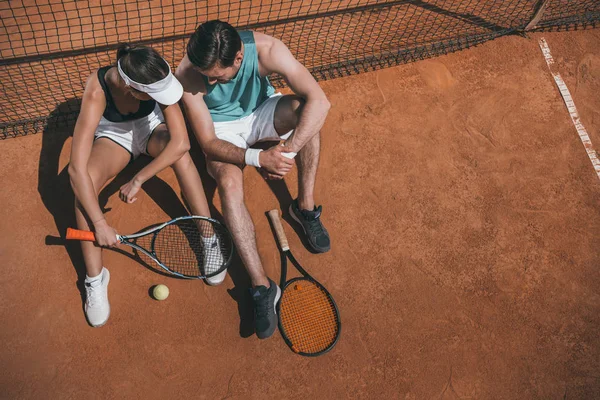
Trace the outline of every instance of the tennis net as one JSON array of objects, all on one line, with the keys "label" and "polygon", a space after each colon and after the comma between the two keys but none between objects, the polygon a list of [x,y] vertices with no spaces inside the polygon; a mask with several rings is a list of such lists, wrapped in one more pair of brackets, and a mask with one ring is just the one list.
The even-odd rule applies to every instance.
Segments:
[{"label": "tennis net", "polygon": [[[504,35],[522,33],[529,29],[546,30],[576,29],[596,26],[600,20],[600,0],[402,0],[392,1],[370,0],[242,0],[193,2],[185,0],[12,0],[0,2],[0,134],[0,139],[40,132],[45,129],[71,126],[76,119],[85,82],[90,73],[100,67],[114,62],[116,47],[123,42],[146,44],[156,48],[174,69],[183,56],[188,37],[200,23],[213,19],[225,20],[240,29],[253,29],[281,39],[318,80],[329,79],[400,64],[464,49]],[[275,76],[273,83],[279,87],[285,83]]]}]

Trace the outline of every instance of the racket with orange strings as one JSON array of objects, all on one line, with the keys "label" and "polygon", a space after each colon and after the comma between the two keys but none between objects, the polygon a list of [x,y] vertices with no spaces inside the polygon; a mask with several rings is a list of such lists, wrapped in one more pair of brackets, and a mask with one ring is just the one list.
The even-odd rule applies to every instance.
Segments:
[{"label": "racket with orange strings", "polygon": [[[281,250],[281,277],[280,284],[282,291],[281,299],[278,304],[279,328],[284,340],[295,353],[305,356],[317,356],[325,353],[335,346],[339,337],[341,329],[341,323],[338,308],[331,294],[317,281],[305,271],[292,254],[281,222],[278,210],[270,210],[268,214],[274,228]],[[296,277],[287,281],[287,262],[288,258],[303,277]]]}]

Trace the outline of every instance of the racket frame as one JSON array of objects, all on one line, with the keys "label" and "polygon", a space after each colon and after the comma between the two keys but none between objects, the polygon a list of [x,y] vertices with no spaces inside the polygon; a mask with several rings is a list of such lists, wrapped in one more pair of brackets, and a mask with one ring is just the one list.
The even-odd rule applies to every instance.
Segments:
[{"label": "racket frame", "polygon": [[[224,227],[219,221],[208,217],[198,216],[182,216],[163,223],[141,232],[127,235],[116,235],[120,243],[131,247],[141,252],[150,258],[164,270],[170,274],[185,279],[207,279],[220,273],[228,267],[232,261],[234,248],[232,239],[228,231],[224,229],[231,243],[230,250],[230,254],[227,255],[227,263],[216,272],[207,276],[191,276],[181,274],[170,269],[158,259],[154,251],[154,244],[159,231],[168,226],[183,220],[195,220],[199,219],[209,222],[214,225]],[[151,251],[131,241],[151,234],[153,234],[150,245]]]},{"label": "racket frame", "polygon": [[[312,277],[300,264],[295,258],[291,252],[286,236],[280,221],[279,211],[275,209],[268,212],[276,232],[278,245],[280,249],[281,265],[280,287],[282,292],[280,300],[277,304],[278,325],[281,335],[288,346],[295,353],[303,356],[314,357],[322,355],[330,351],[337,343],[341,334],[342,325],[338,307],[333,297],[327,289],[319,282]],[[326,293],[333,306],[335,312],[338,329],[336,336],[332,343],[327,348],[315,353],[307,353],[294,350],[294,347],[287,335],[281,321],[280,305],[285,291],[291,284],[303,280],[307,280],[314,284]],[[301,277],[296,277],[286,281],[287,277],[287,262],[288,258],[294,266],[302,275]],[[278,222],[282,230],[278,230],[277,223]]]}]

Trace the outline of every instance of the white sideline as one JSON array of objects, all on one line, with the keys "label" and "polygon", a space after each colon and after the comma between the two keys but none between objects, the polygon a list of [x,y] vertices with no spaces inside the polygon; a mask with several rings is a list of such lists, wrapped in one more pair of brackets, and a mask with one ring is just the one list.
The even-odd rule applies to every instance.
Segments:
[{"label": "white sideline", "polygon": [[539,45],[544,56],[549,69],[558,87],[578,134],[599,179],[600,179],[600,161],[598,157],[598,154],[593,147],[591,140],[584,126],[581,121],[577,110],[568,88],[564,82],[560,74],[553,68],[555,64],[548,45],[545,39],[541,38],[539,41]]}]

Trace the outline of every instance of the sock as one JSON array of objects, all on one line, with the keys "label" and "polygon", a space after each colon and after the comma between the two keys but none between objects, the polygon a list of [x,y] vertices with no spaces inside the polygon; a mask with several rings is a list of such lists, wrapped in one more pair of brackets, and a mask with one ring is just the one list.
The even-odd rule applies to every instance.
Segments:
[{"label": "sock", "polygon": [[85,282],[88,283],[100,282],[102,279],[103,272],[104,266],[101,271],[97,276],[91,277],[90,277],[86,274]]}]

